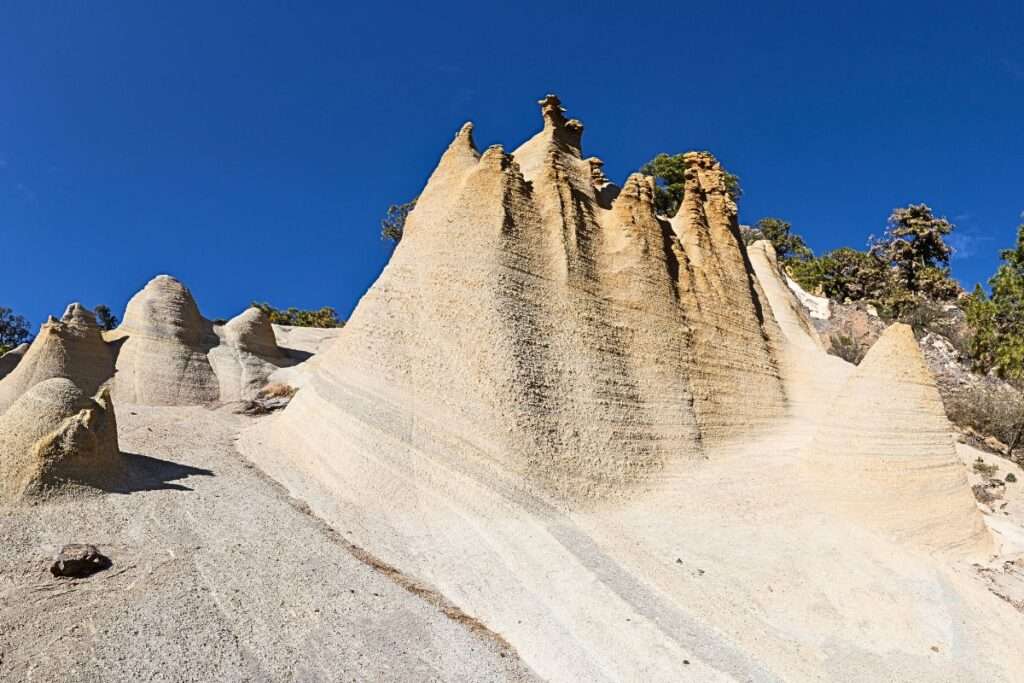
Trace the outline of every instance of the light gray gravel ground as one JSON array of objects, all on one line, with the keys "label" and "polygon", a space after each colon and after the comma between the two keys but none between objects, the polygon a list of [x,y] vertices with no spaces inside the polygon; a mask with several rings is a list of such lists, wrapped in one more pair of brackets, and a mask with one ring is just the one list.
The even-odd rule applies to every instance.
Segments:
[{"label": "light gray gravel ground", "polygon": [[[382,564],[346,541],[344,529],[332,530],[240,456],[233,445],[238,431],[252,421],[221,409],[118,406],[121,448],[132,461],[133,481],[104,494],[0,510],[0,681],[195,681],[526,680],[534,677],[503,640],[428,588]],[[94,543],[113,560],[113,568],[83,580],[54,579],[47,568],[59,546],[72,542]]]}]

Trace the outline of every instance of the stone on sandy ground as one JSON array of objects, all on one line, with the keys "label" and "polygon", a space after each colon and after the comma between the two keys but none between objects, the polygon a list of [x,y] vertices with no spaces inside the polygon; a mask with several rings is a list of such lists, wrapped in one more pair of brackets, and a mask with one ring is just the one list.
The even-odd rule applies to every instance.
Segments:
[{"label": "stone on sandy ground", "polygon": [[59,577],[72,577],[79,578],[88,576],[113,566],[110,559],[101,553],[94,545],[77,543],[63,546],[55,558],[50,570],[53,575]]}]

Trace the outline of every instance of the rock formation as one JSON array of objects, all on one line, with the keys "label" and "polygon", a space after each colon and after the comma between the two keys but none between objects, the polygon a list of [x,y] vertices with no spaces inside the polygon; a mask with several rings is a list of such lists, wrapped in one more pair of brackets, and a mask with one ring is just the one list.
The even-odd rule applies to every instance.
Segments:
[{"label": "rock formation", "polygon": [[[655,213],[653,179],[634,174],[619,188],[603,174],[600,159],[582,157],[582,123],[567,119],[556,97],[542,99],[543,129],[510,154],[498,145],[478,153],[470,124],[461,127],[425,186],[390,263],[353,312],[343,332],[318,358],[289,407],[243,434],[239,446],[264,470],[377,557],[426,579],[510,641],[541,677],[557,680],[623,680],[642,675],[651,680],[676,680],[691,647],[704,651],[715,670],[690,671],[695,680],[851,680],[836,654],[863,637],[843,586],[855,591],[893,575],[874,566],[869,580],[843,563],[866,552],[884,557],[935,532],[935,547],[980,549],[985,541],[966,484],[948,475],[949,442],[938,438],[944,428],[926,401],[914,409],[934,438],[916,445],[916,455],[940,469],[914,468],[914,491],[895,476],[865,494],[855,467],[832,478],[845,502],[861,495],[905,499],[920,493],[928,502],[908,516],[888,516],[884,534],[862,534],[837,551],[836,541],[876,522],[850,513],[831,526],[818,523],[835,505],[814,495],[830,474],[801,475],[853,448],[852,414],[864,425],[878,411],[864,402],[832,408],[846,423],[845,442],[807,444],[830,435],[820,424],[854,367],[824,353],[767,244],[744,250],[722,167],[709,153],[686,154],[685,195],[675,217]],[[905,680],[916,679],[918,644],[896,632]],[[893,620],[921,605],[901,593],[891,599]],[[860,455],[882,461],[890,434]],[[706,560],[721,577],[712,589],[702,577]],[[789,597],[798,595],[824,596],[825,608]],[[769,578],[787,584],[786,593],[765,592]],[[819,658],[821,639],[842,643]],[[796,649],[784,647],[797,632],[807,635]],[[893,392],[911,398],[917,384]]]},{"label": "rock formation", "polygon": [[220,393],[218,381],[206,353],[218,343],[211,323],[202,317],[191,293],[181,282],[171,276],[161,275],[153,279],[129,301],[121,325],[105,337],[117,347],[113,393],[118,402],[154,405],[184,405],[208,403],[218,400]]},{"label": "rock formation", "polygon": [[50,319],[42,325],[38,335],[15,368],[0,381],[0,413],[4,412],[13,402],[33,386],[45,380],[60,377],[69,379],[87,395],[92,395],[113,375],[113,358],[92,313],[76,302],[68,306],[61,320]]},{"label": "rock formation", "polygon": [[817,352],[824,352],[824,347],[804,308],[786,283],[785,275],[782,271],[773,245],[768,240],[759,240],[747,247],[747,253],[761,286],[764,290],[774,316],[787,342],[800,349]]},{"label": "rock formation", "polygon": [[121,477],[121,457],[118,447],[115,412],[107,389],[92,399],[67,378],[51,378],[38,383],[27,390],[0,418],[0,501],[9,502],[28,497],[44,497],[71,487],[103,487]]},{"label": "rock formation", "polygon": [[268,316],[260,309],[251,307],[215,330],[221,343],[209,351],[210,361],[219,381],[220,401],[232,401],[253,398],[262,387],[266,385],[271,374],[283,367],[295,364],[277,344],[274,331]]},{"label": "rock formation", "polygon": [[286,411],[286,428],[300,432],[321,457],[336,457],[327,444],[368,442],[369,431],[380,429],[401,438],[416,424],[405,445],[428,455],[452,438],[472,457],[482,456],[563,502],[627,494],[630,487],[662,472],[670,460],[702,457],[704,445],[725,442],[784,412],[784,392],[769,337],[775,328],[739,240],[735,206],[727,194],[722,167],[706,152],[688,155],[686,200],[671,221],[654,213],[652,179],[634,174],[619,191],[600,172],[600,160],[581,158],[582,123],[566,119],[556,96],[540,101],[544,128],[510,155],[499,145],[478,154],[467,123],[445,152],[408,219],[403,240],[382,275],[360,303],[342,334],[320,361],[323,371]]},{"label": "rock formation", "polygon": [[23,343],[0,356],[0,379],[2,379],[10,373],[18,364],[29,348],[29,343]]},{"label": "rock formation", "polygon": [[867,526],[927,549],[977,553],[989,549],[989,539],[969,488],[964,469],[957,458],[949,424],[933,378],[926,365],[910,326],[895,323],[882,334],[839,392],[804,454],[808,476],[833,509]]}]

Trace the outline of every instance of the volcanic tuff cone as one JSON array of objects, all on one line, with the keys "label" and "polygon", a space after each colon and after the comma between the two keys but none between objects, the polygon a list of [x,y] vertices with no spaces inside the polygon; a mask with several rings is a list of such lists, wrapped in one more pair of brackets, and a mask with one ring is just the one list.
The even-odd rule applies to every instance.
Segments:
[{"label": "volcanic tuff cone", "polygon": [[211,324],[201,316],[191,292],[179,281],[171,276],[161,275],[153,279],[129,301],[121,326],[106,335],[107,340],[119,345],[112,391],[118,401],[151,405],[185,405],[207,403],[218,400],[220,393],[218,381],[206,353],[217,343]]},{"label": "volcanic tuff cone", "polygon": [[121,472],[121,458],[118,448],[116,421],[108,390],[103,391],[93,400],[66,378],[51,378],[35,384],[0,417],[0,501],[15,501],[25,497],[46,496],[63,489],[76,486],[99,487],[117,478]]},{"label": "volcanic tuff cone", "polygon": [[101,385],[113,375],[113,357],[103,338],[93,314],[76,302],[68,306],[61,320],[50,319],[41,326],[39,333],[15,368],[0,381],[0,413],[4,412],[14,401],[33,386],[44,380],[59,377],[69,378],[87,395],[95,394]]},{"label": "volcanic tuff cone", "polygon": [[951,431],[940,397],[909,325],[895,323],[884,332],[839,392],[805,453],[806,465],[818,487],[838,513],[931,550],[988,551],[989,539],[969,487],[962,464],[957,459]]}]

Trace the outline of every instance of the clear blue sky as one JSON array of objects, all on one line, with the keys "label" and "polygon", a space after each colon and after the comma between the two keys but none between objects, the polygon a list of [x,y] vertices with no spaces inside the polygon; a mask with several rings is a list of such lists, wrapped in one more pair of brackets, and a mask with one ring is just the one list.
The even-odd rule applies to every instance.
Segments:
[{"label": "clear blue sky", "polygon": [[541,123],[535,101],[551,90],[585,123],[584,154],[600,156],[617,182],[657,152],[709,149],[743,180],[742,221],[773,214],[790,220],[817,251],[865,242],[895,206],[922,200],[960,225],[954,272],[968,285],[991,274],[998,248],[1010,245],[1024,207],[1024,11],[1022,3],[638,3],[467,3],[93,2],[7,2],[0,9],[0,305],[12,306],[37,324],[72,300],[122,309],[128,297],[156,273],[171,272],[190,285],[207,317],[229,317],[256,299],[303,307],[333,306],[346,316],[386,262],[390,249],[379,238],[378,220],[388,204],[414,197],[460,124],[473,119],[480,147],[499,142],[514,148]]}]

